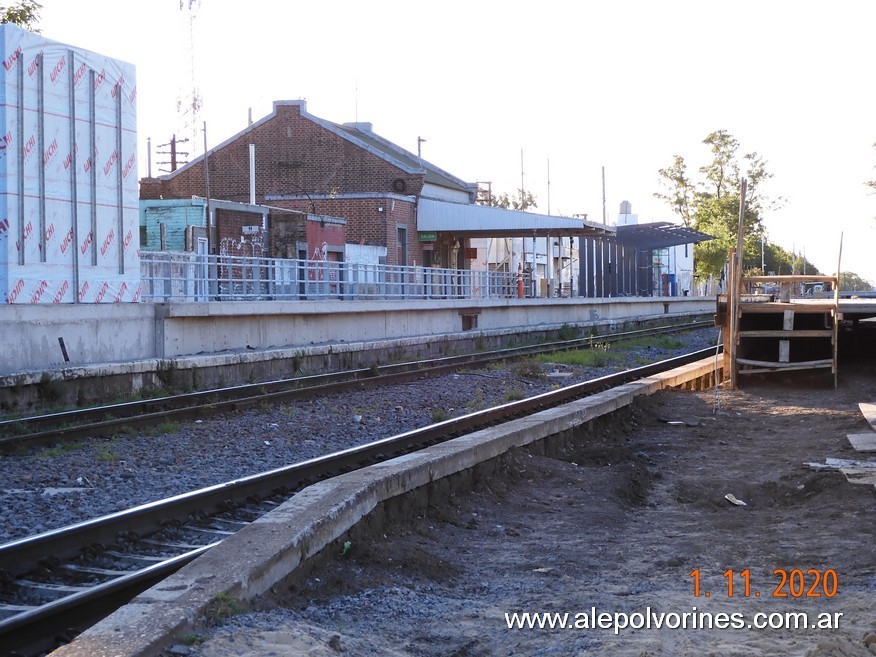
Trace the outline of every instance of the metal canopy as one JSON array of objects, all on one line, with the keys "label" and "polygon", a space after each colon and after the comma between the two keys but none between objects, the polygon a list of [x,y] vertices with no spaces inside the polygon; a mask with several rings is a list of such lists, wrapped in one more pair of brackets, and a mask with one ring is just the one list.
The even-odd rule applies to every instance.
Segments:
[{"label": "metal canopy", "polygon": [[685,244],[697,243],[713,239],[715,237],[693,229],[668,222],[654,222],[650,223],[616,226],[616,236],[610,238],[618,243],[639,250],[649,250]]},{"label": "metal canopy", "polygon": [[417,207],[417,230],[423,232],[438,232],[454,234],[467,238],[482,237],[547,237],[580,236],[587,237],[614,236],[615,227],[576,218],[553,216],[480,205],[455,203],[420,197]]}]

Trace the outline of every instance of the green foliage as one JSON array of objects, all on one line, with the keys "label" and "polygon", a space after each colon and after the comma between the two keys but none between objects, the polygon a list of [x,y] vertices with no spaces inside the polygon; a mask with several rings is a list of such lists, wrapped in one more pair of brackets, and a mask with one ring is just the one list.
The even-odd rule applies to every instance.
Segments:
[{"label": "green foliage", "polygon": [[538,360],[533,358],[528,358],[513,363],[510,368],[513,373],[521,378],[532,379],[540,379],[545,377]]},{"label": "green foliage", "polygon": [[440,409],[434,409],[431,414],[431,423],[436,424],[444,421],[450,419],[451,415],[447,410],[438,408]]},{"label": "green foliage", "polygon": [[676,349],[685,346],[683,342],[669,335],[657,335],[627,340],[617,343],[615,346],[618,350],[627,350],[647,348],[662,349]]},{"label": "green foliage", "polygon": [[81,442],[71,442],[69,443],[61,443],[52,447],[43,449],[36,453],[37,458],[51,458],[60,456],[68,452],[78,451],[84,448]]},{"label": "green foliage", "polygon": [[509,402],[521,400],[525,398],[525,394],[521,388],[517,385],[513,385],[507,389],[503,399],[505,402]]},{"label": "green foliage", "polygon": [[696,263],[695,264],[697,273],[705,276],[718,274],[722,270],[729,250],[735,246],[735,239],[736,231],[728,228],[725,221],[718,217],[703,216],[697,223],[697,229],[716,238],[696,244],[694,250]]},{"label": "green foliage", "polygon": [[[815,275],[821,274],[820,270],[801,255],[790,252],[775,244],[765,243],[764,248],[764,259],[765,265],[763,273],[767,275],[785,275],[805,273]],[[746,256],[746,270],[755,269],[749,266],[753,261]],[[760,254],[758,253],[756,261],[760,265]]]},{"label": "green foliage", "polygon": [[205,617],[211,624],[218,624],[236,615],[247,613],[248,609],[243,603],[232,596],[224,593],[216,596],[208,606],[205,612]]},{"label": "green foliage", "polygon": [[583,367],[604,367],[615,362],[619,359],[618,355],[610,352],[610,345],[606,343],[597,343],[590,348],[545,354],[538,357],[541,362],[545,362]]},{"label": "green foliage", "polygon": [[567,341],[575,339],[578,337],[578,331],[573,327],[567,324],[563,324],[560,328],[557,333],[557,339],[563,341]]},{"label": "green foliage", "polygon": [[113,451],[113,444],[104,444],[99,447],[96,452],[96,458],[98,462],[110,463],[118,461],[118,456]]},{"label": "green foliage", "polygon": [[36,24],[39,20],[39,13],[43,6],[32,0],[19,0],[19,2],[0,8],[0,23],[10,23],[39,34],[40,30],[36,28]]},{"label": "green foliage", "polygon": [[873,291],[874,287],[872,282],[863,278],[852,272],[842,272],[839,281],[839,287],[841,291],[856,291],[860,292],[865,291]]},{"label": "green foliage", "polygon": [[166,434],[174,433],[179,430],[179,423],[171,422],[166,422],[150,427],[143,432],[147,436],[154,437]]},{"label": "green foliage", "polygon": [[673,164],[669,167],[658,170],[661,185],[666,189],[666,193],[655,192],[655,197],[663,200],[669,204],[682,221],[683,225],[689,227],[691,223],[691,206],[693,202],[693,186],[688,176],[686,164],[682,156],[675,155]]},{"label": "green foliage", "polygon": [[[866,185],[870,187],[874,190],[876,190],[876,180],[870,180],[865,183]],[[874,147],[876,147],[876,144],[873,144]]]},{"label": "green foliage", "polygon": [[37,392],[38,396],[42,401],[49,402],[55,402],[61,399],[63,392],[63,383],[55,379],[47,372],[43,372],[41,376],[40,380],[37,384]]},{"label": "green foliage", "polygon": [[744,246],[744,261],[759,264],[761,239],[763,234],[762,213],[780,206],[781,200],[771,201],[760,190],[762,184],[773,176],[766,170],[766,161],[756,152],[741,154],[739,142],[723,129],[709,134],[702,142],[710,148],[711,160],[698,169],[699,178],[695,180],[689,175],[687,164],[682,156],[675,154],[672,166],[658,170],[663,191],[655,193],[655,197],[666,201],[685,226],[690,226],[716,238],[696,245],[695,250],[696,272],[698,276],[718,275],[723,268],[728,252],[736,247],[742,180],[747,182],[745,212],[743,216]]},{"label": "green foliage", "polygon": [[484,401],[485,401],[482,388],[478,387],[476,390],[475,395],[472,399],[467,406],[467,411],[472,412],[480,410],[484,407]]},{"label": "green foliage", "polygon": [[480,189],[478,195],[477,203],[483,205],[515,210],[524,211],[537,207],[536,197],[529,191],[518,189],[512,197],[506,193],[502,193],[497,196],[486,190]]}]

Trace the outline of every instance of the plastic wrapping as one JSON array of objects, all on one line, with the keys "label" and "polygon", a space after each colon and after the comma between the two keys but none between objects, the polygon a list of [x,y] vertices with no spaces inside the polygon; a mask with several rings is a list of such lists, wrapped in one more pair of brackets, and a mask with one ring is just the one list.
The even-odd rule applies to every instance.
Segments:
[{"label": "plastic wrapping", "polygon": [[4,132],[0,144],[0,298],[4,303],[92,303],[140,300],[139,239],[135,69],[133,65],[47,39],[9,24],[0,26],[3,64],[0,68],[0,129]]}]

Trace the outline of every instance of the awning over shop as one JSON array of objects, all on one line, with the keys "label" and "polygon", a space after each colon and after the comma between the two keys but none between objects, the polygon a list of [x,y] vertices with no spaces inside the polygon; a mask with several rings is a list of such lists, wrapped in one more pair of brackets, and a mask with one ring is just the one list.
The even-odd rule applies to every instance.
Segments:
[{"label": "awning over shop", "polygon": [[417,221],[418,231],[428,233],[448,233],[467,238],[484,237],[564,237],[568,236],[591,237],[615,235],[615,227],[576,218],[561,217],[480,205],[453,203],[420,197],[417,208]]}]

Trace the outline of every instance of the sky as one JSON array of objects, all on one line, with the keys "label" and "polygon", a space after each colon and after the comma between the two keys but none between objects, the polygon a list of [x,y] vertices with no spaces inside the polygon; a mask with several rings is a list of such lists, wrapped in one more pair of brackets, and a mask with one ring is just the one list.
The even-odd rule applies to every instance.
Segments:
[{"label": "sky", "polygon": [[[682,155],[693,173],[711,157],[702,139],[715,130],[725,130],[738,140],[741,153],[758,152],[773,176],[763,188],[769,197],[786,199],[782,207],[763,215],[769,241],[800,254],[825,273],[835,273],[842,239],[841,268],[876,283],[876,197],[864,183],[876,178],[876,39],[876,3],[853,0],[739,0],[729,3],[676,0],[569,0],[445,0],[440,3],[345,0],[315,2],[196,0],[190,13],[188,0],[125,2],[102,0],[42,0],[39,28],[45,37],[135,64],[137,76],[139,176],[148,174],[150,139],[153,176],[161,173],[159,149],[175,133],[194,157],[217,145],[271,112],[273,101],[306,98],[308,113],[333,122],[371,122],[376,133],[415,153],[419,143],[423,158],[465,181],[490,182],[493,192],[514,194],[521,185],[536,196],[539,212],[615,220],[621,201],[628,200],[640,222],[674,220],[670,207],[653,195],[661,190],[659,169],[671,165],[675,155]],[[202,99],[198,112],[186,111],[195,95]]]}]

